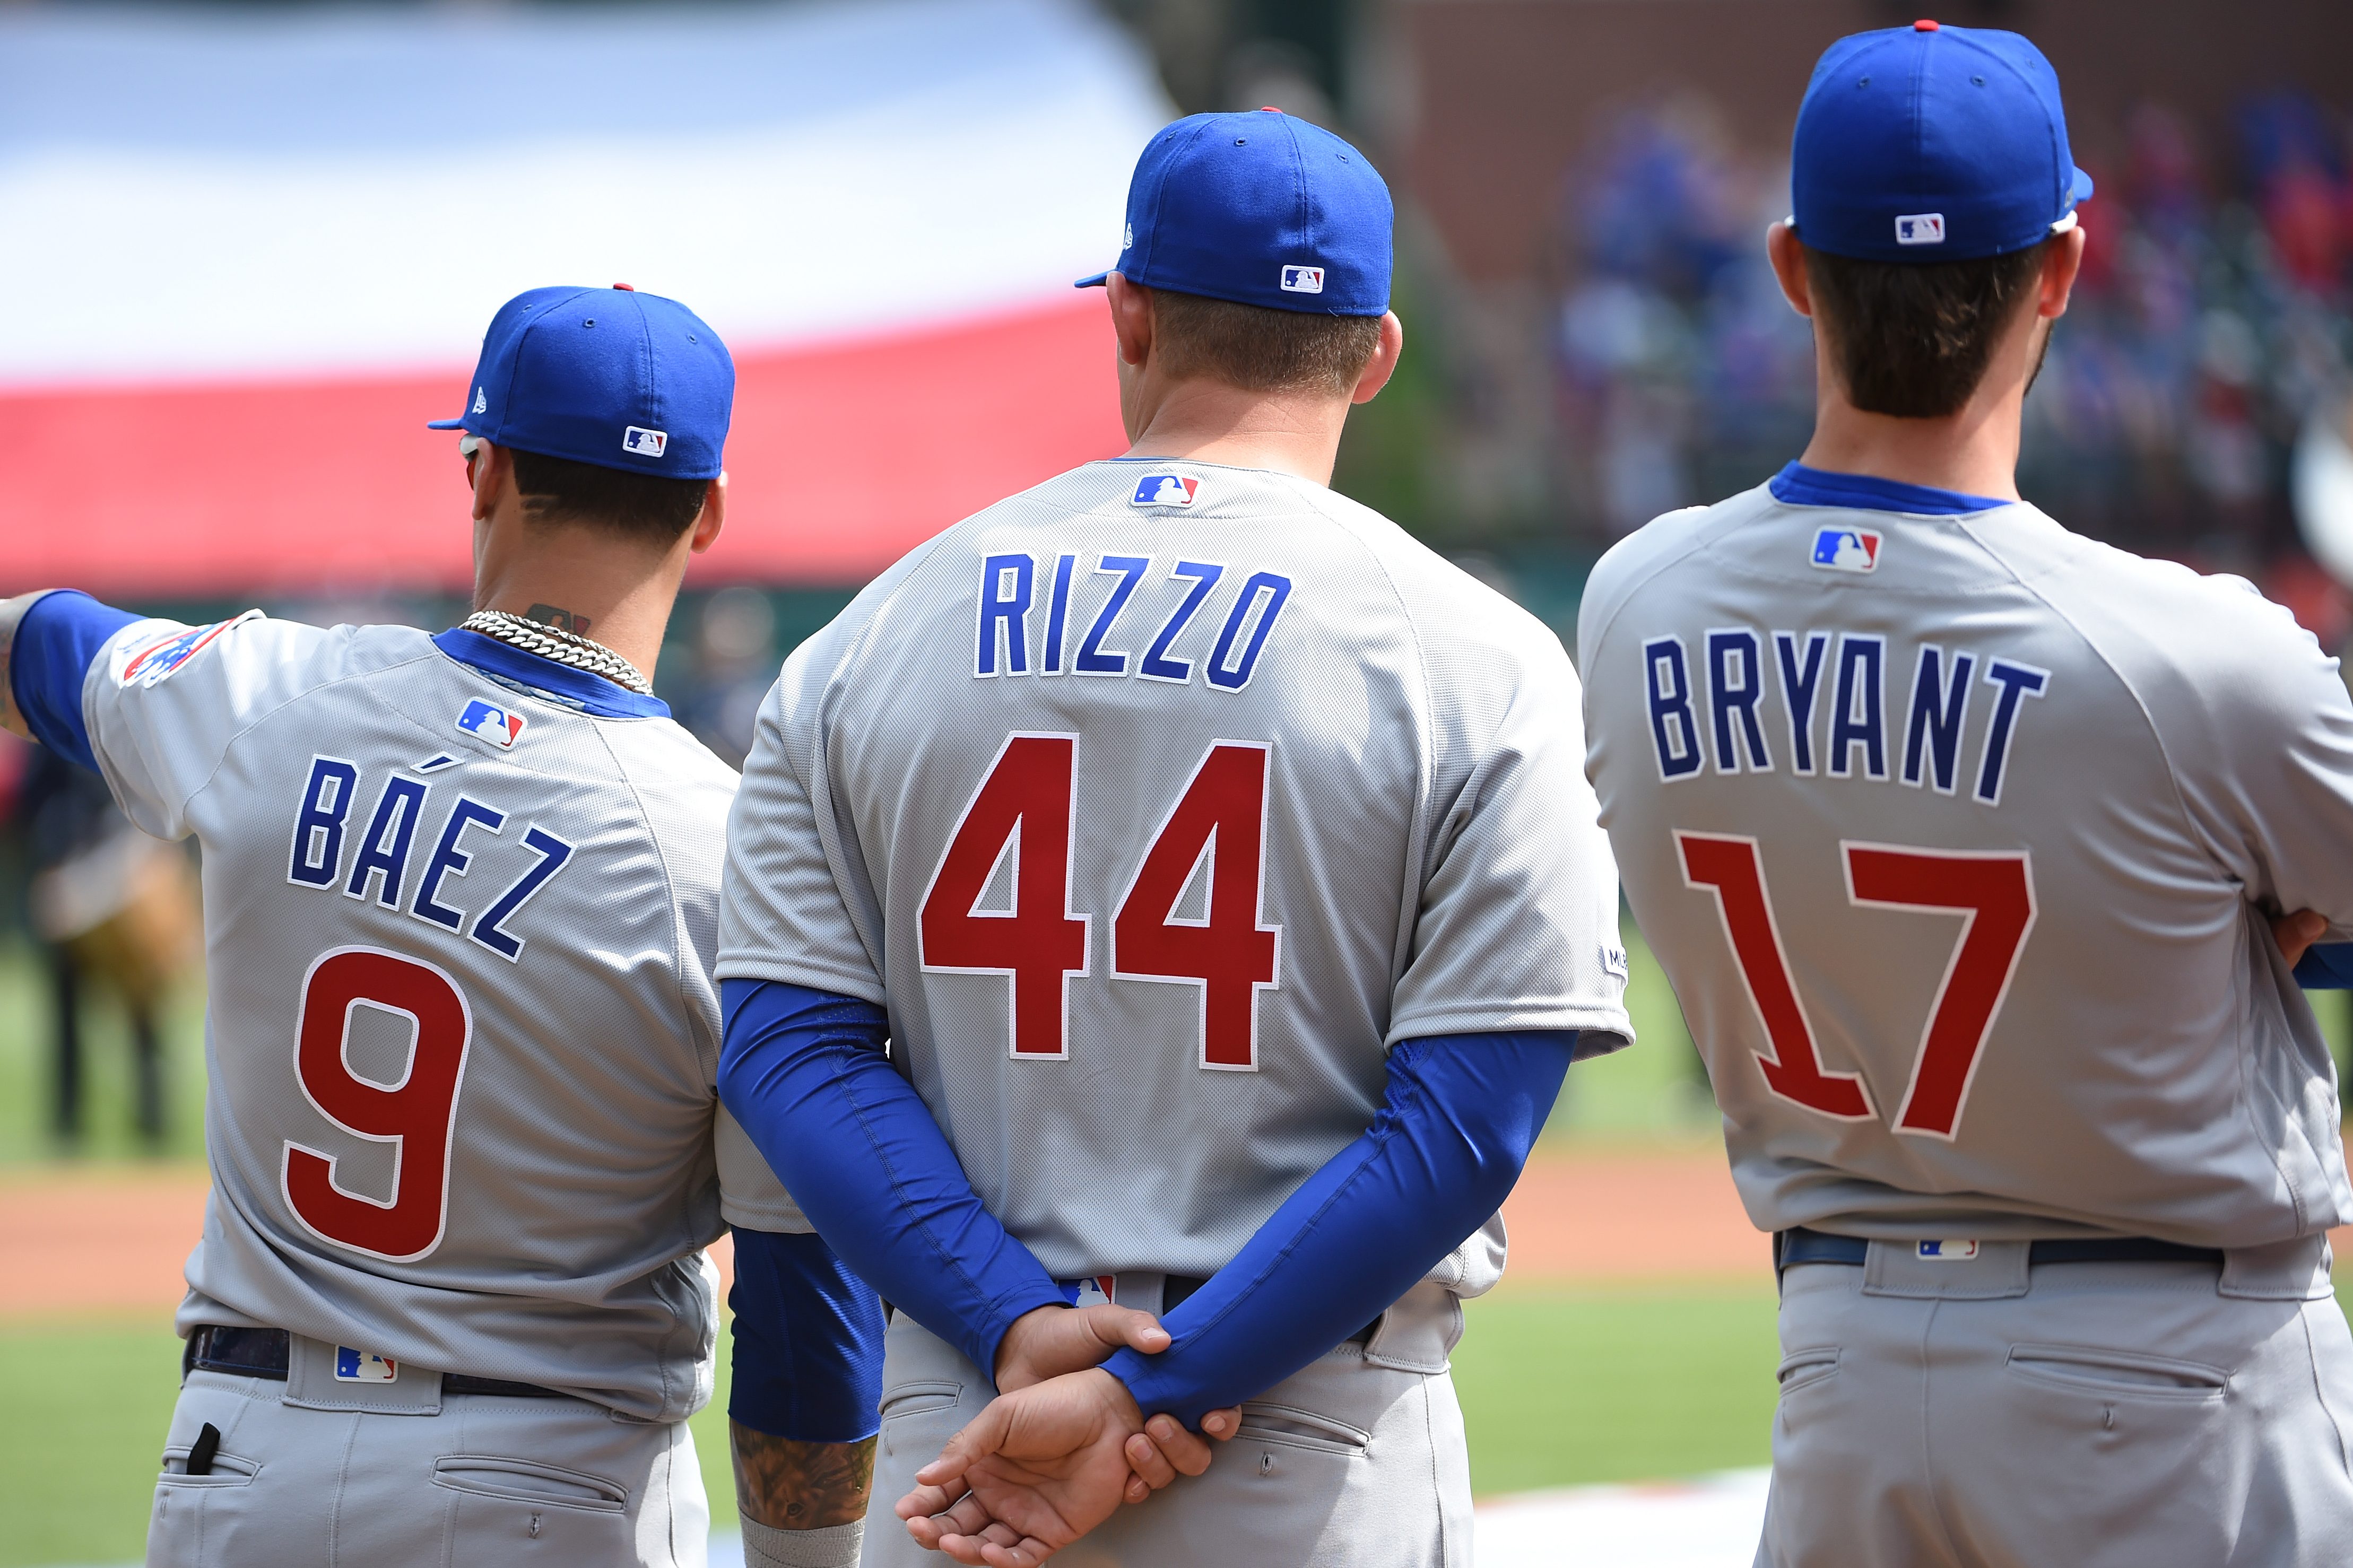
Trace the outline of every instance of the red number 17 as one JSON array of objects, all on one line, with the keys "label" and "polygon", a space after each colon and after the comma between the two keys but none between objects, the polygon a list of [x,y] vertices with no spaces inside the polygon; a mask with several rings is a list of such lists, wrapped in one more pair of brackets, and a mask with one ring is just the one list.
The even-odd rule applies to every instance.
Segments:
[{"label": "red number 17", "polygon": [[[1853,905],[1963,916],[1961,931],[1929,1015],[1894,1129],[1950,1141],[1954,1137],[1981,1049],[2000,1008],[2036,915],[2030,859],[2026,852],[1961,852],[1842,842],[1848,898]],[[1757,1058],[1769,1089],[1782,1098],[1841,1120],[1864,1120],[1874,1114],[1860,1075],[1824,1071],[1809,1022],[1797,996],[1764,879],[1756,839],[1677,831],[1675,837],[1688,886],[1713,889],[1730,945],[1772,1051]]]}]

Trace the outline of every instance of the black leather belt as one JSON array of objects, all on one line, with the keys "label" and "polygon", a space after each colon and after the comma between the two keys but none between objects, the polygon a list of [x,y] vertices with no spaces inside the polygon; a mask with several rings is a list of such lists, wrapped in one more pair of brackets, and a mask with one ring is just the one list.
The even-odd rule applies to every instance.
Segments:
[{"label": "black leather belt", "polygon": [[[291,1345],[288,1331],[201,1324],[190,1333],[184,1350],[183,1375],[191,1368],[283,1382],[289,1375]],[[444,1372],[441,1388],[448,1394],[560,1398],[570,1396],[540,1385]]]},{"label": "black leather belt", "polygon": [[[1162,1295],[1160,1316],[1164,1317],[1208,1283],[1207,1278],[1173,1275],[1165,1276]],[[1374,1321],[1344,1340],[1344,1343],[1363,1346],[1367,1344],[1380,1325],[1381,1318],[1377,1315]]]},{"label": "black leather belt", "polygon": [[[2118,1262],[2192,1262],[2220,1267],[2225,1259],[2221,1249],[2192,1247],[2146,1237],[2051,1238],[2034,1240],[2029,1246],[2029,1266],[2075,1263]],[[1777,1270],[1807,1264],[1862,1266],[1866,1262],[1869,1242],[1865,1239],[1796,1227],[1774,1234],[1774,1253]]]}]

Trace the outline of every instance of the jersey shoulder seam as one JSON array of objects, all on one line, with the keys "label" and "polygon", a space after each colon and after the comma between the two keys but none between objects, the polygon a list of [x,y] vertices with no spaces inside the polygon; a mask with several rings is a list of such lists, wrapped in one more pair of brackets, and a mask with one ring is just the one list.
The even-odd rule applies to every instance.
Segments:
[{"label": "jersey shoulder seam", "polygon": [[[673,965],[670,982],[690,1035],[699,1034],[694,1006],[684,991],[683,980],[688,956],[675,876],[670,858],[636,782],[600,726],[593,730],[628,795],[642,830],[654,849],[656,863],[660,868],[669,912]],[[698,1069],[702,1065],[701,1041],[697,1038],[695,1047]],[[714,1056],[719,1042],[713,1041]]]},{"label": "jersey shoulder seam", "polygon": [[[427,654],[412,655],[366,670],[351,671],[300,690],[259,714],[234,731],[222,745],[219,755],[201,784],[188,794],[180,814],[184,822],[198,798],[209,790],[236,746],[253,731],[288,708],[307,698],[350,682],[364,682],[375,676],[424,661]],[[370,698],[413,725],[416,721],[370,694]]]}]

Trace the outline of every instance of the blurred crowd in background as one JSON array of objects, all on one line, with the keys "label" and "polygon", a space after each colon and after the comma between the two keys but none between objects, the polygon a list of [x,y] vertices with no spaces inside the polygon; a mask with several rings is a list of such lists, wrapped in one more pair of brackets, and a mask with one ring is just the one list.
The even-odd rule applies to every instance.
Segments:
[{"label": "blurred crowd in background", "polygon": [[[2297,93],[2251,98],[2233,117],[2232,141],[2217,145],[2164,105],[2144,105],[2120,124],[2076,123],[2075,153],[2098,184],[2082,219],[2088,237],[2083,276],[2029,405],[2021,488],[2071,528],[2135,551],[2253,577],[2333,647],[2348,632],[2347,599],[2300,549],[2290,499],[2290,456],[2301,430],[2344,396],[2353,359],[2353,145],[2343,120]],[[1556,365],[1572,525],[1611,539],[1674,507],[1708,502],[1756,483],[1801,449],[1811,426],[1813,379],[1810,328],[1788,308],[1763,258],[1762,230],[1788,211],[1788,166],[1779,151],[1736,145],[1704,99],[1678,95],[1622,111],[1564,179]]]}]

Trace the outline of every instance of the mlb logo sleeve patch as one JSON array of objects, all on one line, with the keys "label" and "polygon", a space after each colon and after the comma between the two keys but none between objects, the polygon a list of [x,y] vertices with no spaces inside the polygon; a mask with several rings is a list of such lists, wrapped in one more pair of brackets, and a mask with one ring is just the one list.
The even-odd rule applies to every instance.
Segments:
[{"label": "mlb logo sleeve patch", "polygon": [[1196,477],[1160,473],[1145,475],[1139,479],[1131,497],[1131,505],[1138,507],[1157,506],[1189,507],[1194,504],[1201,481]]},{"label": "mlb logo sleeve patch", "polygon": [[480,700],[470,700],[456,723],[457,729],[505,749],[511,749],[527,722],[524,715]]},{"label": "mlb logo sleeve patch", "polygon": [[337,1346],[333,1375],[337,1382],[385,1384],[396,1382],[398,1376],[397,1363],[395,1359],[345,1346]]},{"label": "mlb logo sleeve patch", "polygon": [[1819,529],[1814,537],[1810,562],[1816,568],[1861,574],[1875,571],[1883,536],[1875,531],[1833,526]]}]

